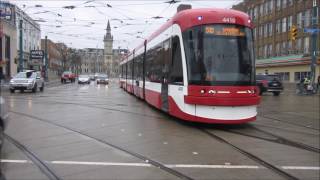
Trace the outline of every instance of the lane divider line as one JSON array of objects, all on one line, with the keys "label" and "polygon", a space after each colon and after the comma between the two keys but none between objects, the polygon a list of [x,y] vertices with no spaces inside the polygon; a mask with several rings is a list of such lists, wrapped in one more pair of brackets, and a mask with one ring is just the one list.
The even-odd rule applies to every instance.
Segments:
[{"label": "lane divider line", "polygon": [[[147,163],[131,163],[109,162],[96,162],[76,161],[44,161],[49,164],[64,165],[81,165],[102,166],[118,166],[137,167],[153,167],[151,164]],[[171,168],[189,168],[210,169],[265,169],[265,167],[252,165],[212,165],[190,164],[165,164],[166,167]],[[320,167],[314,166],[276,166],[283,169],[288,170],[320,170]],[[25,160],[17,160],[1,159],[0,162],[5,163],[18,163],[23,164],[32,163],[31,161]]]}]

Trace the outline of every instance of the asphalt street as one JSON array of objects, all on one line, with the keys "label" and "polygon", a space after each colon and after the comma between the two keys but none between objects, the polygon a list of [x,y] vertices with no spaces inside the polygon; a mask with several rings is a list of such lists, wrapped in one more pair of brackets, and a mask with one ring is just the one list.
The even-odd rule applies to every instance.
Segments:
[{"label": "asphalt street", "polygon": [[57,83],[36,94],[30,92],[10,94],[7,89],[1,92],[10,107],[10,122],[5,132],[6,136],[2,153],[2,171],[7,179],[137,179],[247,179],[312,179],[316,180],[320,179],[319,147],[319,96],[299,96],[289,92],[285,92],[276,97],[271,94],[263,94],[257,121],[241,125],[210,125],[187,123],[167,115],[155,109],[119,88],[117,82],[113,81],[108,85],[98,85],[93,82],[89,85],[67,84],[62,85]]}]

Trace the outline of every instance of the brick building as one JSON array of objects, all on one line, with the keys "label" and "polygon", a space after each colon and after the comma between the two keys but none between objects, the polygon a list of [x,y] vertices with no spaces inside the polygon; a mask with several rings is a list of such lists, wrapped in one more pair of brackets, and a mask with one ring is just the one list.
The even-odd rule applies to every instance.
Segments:
[{"label": "brick building", "polygon": [[[48,58],[48,68],[49,74],[59,75],[62,73],[63,69],[63,64],[60,50],[58,48],[56,43],[55,43],[49,39],[47,40]],[[41,49],[44,50],[45,50],[45,39],[41,39]]]},{"label": "brick building", "polygon": [[[267,72],[271,74],[275,73],[280,75],[283,81],[294,82],[298,81],[305,76],[310,75],[310,68],[311,58],[310,54],[311,48],[311,34],[303,32],[305,28],[312,28],[312,14],[313,0],[245,0],[231,8],[242,11],[248,14],[252,18],[254,25],[254,29],[253,33],[255,42],[255,49],[257,74]],[[298,29],[297,39],[293,41],[290,38],[290,29],[294,24]],[[317,41],[317,57],[316,78],[319,74],[319,41],[320,37],[318,32]],[[319,20],[319,12],[317,28],[320,29]],[[319,6],[319,0],[317,0],[318,8]]]}]

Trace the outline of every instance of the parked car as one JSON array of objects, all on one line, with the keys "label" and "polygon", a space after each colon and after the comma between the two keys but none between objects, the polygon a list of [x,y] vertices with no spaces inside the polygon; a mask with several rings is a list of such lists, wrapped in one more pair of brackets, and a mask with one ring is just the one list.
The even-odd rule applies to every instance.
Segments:
[{"label": "parked car", "polygon": [[9,85],[11,94],[15,92],[15,90],[19,90],[22,92],[25,90],[32,90],[32,92],[36,92],[38,88],[42,91],[44,90],[44,80],[41,76],[41,73],[33,70],[26,70],[28,71],[20,72],[11,79]]},{"label": "parked car", "polygon": [[76,76],[75,74],[70,71],[65,71],[61,76],[61,83],[66,83],[68,81],[72,82],[70,83],[75,82]]},{"label": "parked car", "polygon": [[256,79],[257,85],[258,86],[260,91],[260,95],[261,95],[265,92],[272,92],[274,96],[279,96],[279,95],[283,90],[283,86],[281,81],[280,80],[279,76],[274,74],[268,74],[266,75],[256,75]]},{"label": "parked car", "polygon": [[97,84],[109,84],[109,80],[107,75],[100,74],[97,78]]},{"label": "parked car", "polygon": [[89,75],[80,75],[78,78],[78,84],[90,84],[90,80],[91,82]]}]

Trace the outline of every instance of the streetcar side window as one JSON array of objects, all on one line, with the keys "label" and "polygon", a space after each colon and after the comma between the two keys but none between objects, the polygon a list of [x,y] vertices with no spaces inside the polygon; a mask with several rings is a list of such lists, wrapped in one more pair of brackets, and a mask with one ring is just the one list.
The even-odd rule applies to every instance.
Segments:
[{"label": "streetcar side window", "polygon": [[128,63],[125,63],[125,78],[127,79],[128,78],[127,75],[128,67],[127,69]]},{"label": "streetcar side window", "polygon": [[159,44],[152,48],[147,51],[146,70],[146,81],[155,82],[161,82],[162,72],[162,59],[163,55],[162,54],[163,52],[162,43]]},{"label": "streetcar side window", "polygon": [[142,56],[141,54],[139,55],[135,58],[134,65],[135,69],[134,67],[134,76],[136,77],[133,77],[137,80],[142,80],[142,72],[143,74],[142,63],[143,63],[142,60]]},{"label": "streetcar side window", "polygon": [[182,65],[181,48],[179,38],[178,36],[174,36],[172,40],[172,54],[171,69],[170,73],[169,78],[171,84],[177,84],[182,85],[183,83],[183,74]]},{"label": "streetcar side window", "polygon": [[133,65],[132,61],[130,61],[128,62],[127,71],[127,79],[132,79],[132,63]]}]

